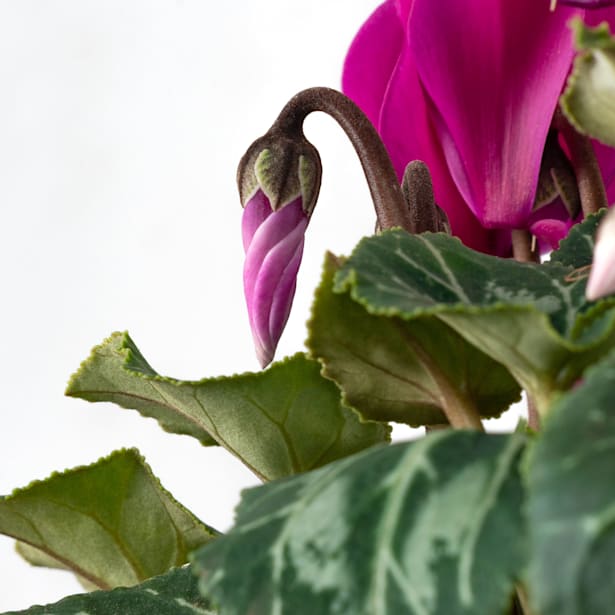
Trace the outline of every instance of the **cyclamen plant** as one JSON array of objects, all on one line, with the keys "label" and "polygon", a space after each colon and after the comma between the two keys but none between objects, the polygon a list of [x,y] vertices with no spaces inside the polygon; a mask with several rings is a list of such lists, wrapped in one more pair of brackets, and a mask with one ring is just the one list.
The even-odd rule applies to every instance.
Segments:
[{"label": "cyclamen plant", "polygon": [[[92,591],[20,613],[242,614],[578,615],[611,614],[615,600],[614,510],[615,418],[612,401],[615,384],[615,214],[605,209],[615,165],[615,40],[600,19],[615,20],[614,2],[523,0],[518,1],[388,0],[366,22],[349,51],[344,74],[344,94],[323,87],[301,91],[284,108],[270,130],[247,150],[238,171],[245,253],[244,286],[257,355],[263,367],[271,363],[291,307],[307,229],[317,201],[322,168],[318,152],[302,133],[303,119],[315,109],[332,114],[351,139],[363,166],[376,213],[377,230],[346,257],[327,254],[308,325],[307,351],[277,362],[261,372],[184,383],[155,373],[127,333],[115,333],[94,349],[70,380],[66,394],[91,401],[109,401],[157,419],[164,430],[193,436],[206,446],[224,446],[266,483],[243,494],[234,527],[224,536],[198,519],[162,488],[137,450],[118,451],[92,465],[58,474],[0,499],[0,531],[17,539],[19,552],[33,564],[71,569]],[[504,413],[524,392],[529,402],[529,425],[522,421],[514,433],[486,434],[483,420]],[[390,422],[427,427],[425,436],[414,441],[390,444]],[[567,20],[575,21],[576,58]]]}]

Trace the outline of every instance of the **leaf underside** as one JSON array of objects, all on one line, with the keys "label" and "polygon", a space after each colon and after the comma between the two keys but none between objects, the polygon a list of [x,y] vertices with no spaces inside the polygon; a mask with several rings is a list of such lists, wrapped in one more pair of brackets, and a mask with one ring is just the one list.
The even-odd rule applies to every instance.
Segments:
[{"label": "leaf underside", "polygon": [[567,86],[561,98],[561,107],[568,119],[580,133],[593,137],[610,146],[615,146],[615,39],[611,36],[608,25],[604,23],[595,28],[589,28],[583,24],[582,20],[578,19],[573,23],[577,47],[582,50],[575,59],[573,69],[568,79]]},{"label": "leaf underside", "polygon": [[21,553],[32,563],[71,570],[90,587],[107,589],[122,585],[133,585],[187,562],[189,552],[216,536],[217,532],[201,522],[182,506],[164,489],[135,449],[117,451],[93,464],[54,474],[46,480],[34,482],[26,488],[17,490],[12,495],[0,498],[0,532],[22,542]]},{"label": "leaf underside", "polygon": [[158,375],[147,363],[127,333],[115,333],[94,350],[70,381],[66,393],[90,401],[111,401],[125,408],[135,409],[145,416],[156,418],[165,430],[198,438],[204,445],[214,442],[223,446],[239,458],[261,478],[270,480],[309,470],[376,444],[388,441],[390,430],[385,424],[361,422],[357,414],[341,403],[339,391],[335,385],[321,376],[319,363],[299,354],[273,365],[266,371],[235,376],[204,379],[200,381],[182,381]]}]

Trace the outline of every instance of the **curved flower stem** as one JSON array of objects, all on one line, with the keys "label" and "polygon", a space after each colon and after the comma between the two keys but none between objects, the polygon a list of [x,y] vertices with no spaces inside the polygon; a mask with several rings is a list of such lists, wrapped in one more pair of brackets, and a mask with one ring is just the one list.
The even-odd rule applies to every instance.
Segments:
[{"label": "curved flower stem", "polygon": [[559,108],[554,115],[554,125],[560,132],[568,148],[571,162],[575,173],[584,217],[596,212],[600,209],[608,206],[607,196],[602,176],[591,141],[588,137],[577,132]]},{"label": "curved flower stem", "polygon": [[347,134],[359,157],[372,197],[378,220],[379,226],[382,230],[394,227],[400,227],[412,233],[412,218],[403,197],[400,185],[386,149],[372,124],[362,111],[348,98],[336,90],[322,87],[316,87],[301,91],[288,102],[273,125],[270,132],[279,132],[292,138],[298,136],[303,137],[303,123],[306,116],[315,111],[321,111],[333,117]]},{"label": "curved flower stem", "polygon": [[527,394],[528,424],[529,428],[536,432],[540,431],[540,415],[536,404],[534,398]]},{"label": "curved flower stem", "polygon": [[[540,256],[539,252],[532,244],[532,237],[529,231],[522,229],[514,229],[511,233],[513,253],[513,258],[520,262],[540,262]],[[528,424],[531,429],[538,431],[540,427],[540,419],[535,401],[526,390],[527,396]]]}]

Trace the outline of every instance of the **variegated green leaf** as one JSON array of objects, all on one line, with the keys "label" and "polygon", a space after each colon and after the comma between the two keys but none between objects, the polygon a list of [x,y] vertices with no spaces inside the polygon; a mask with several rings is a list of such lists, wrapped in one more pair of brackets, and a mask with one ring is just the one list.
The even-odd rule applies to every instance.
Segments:
[{"label": "variegated green leaf", "polygon": [[[602,301],[597,309],[585,299],[585,278],[571,265],[554,262],[543,265],[516,262],[475,252],[462,245],[457,239],[441,234],[410,235],[400,230],[394,230],[361,241],[348,261],[335,277],[335,292],[348,292],[372,314],[411,320],[428,316],[436,316],[488,356],[507,367],[520,384],[531,393],[542,411],[546,410],[554,393],[566,389],[578,379],[584,368],[598,359],[615,343],[615,311],[613,298]],[[595,229],[595,219],[590,219],[580,230],[577,241]]]},{"label": "variegated green leaf", "polygon": [[376,615],[496,615],[505,613],[525,559],[525,542],[522,515],[523,493],[517,466],[524,439],[519,436],[493,435],[468,431],[445,431],[414,442],[373,449],[312,472],[244,492],[233,530],[196,553],[195,561],[203,592],[220,610],[221,615],[300,615],[329,614]]},{"label": "variegated green leaf", "polygon": [[189,567],[172,570],[165,574],[151,579],[139,585],[129,588],[119,588],[109,591],[97,591],[92,593],[70,596],[57,603],[44,606],[34,606],[26,610],[8,612],[3,615],[217,615],[205,599],[201,597],[198,590],[196,578]]},{"label": "variegated green leaf", "polygon": [[446,408],[452,396],[472,406],[483,417],[497,416],[521,396],[519,386],[506,369],[481,352],[435,316],[429,316],[409,321],[394,317],[372,315],[346,293],[333,293],[333,278],[341,263],[329,253],[325,261],[323,278],[315,296],[307,344],[313,356],[324,364],[323,373],[334,380],[344,392],[344,400],[368,419],[406,423],[414,426],[447,423]]},{"label": "variegated green leaf", "polygon": [[213,538],[218,532],[199,521],[164,489],[135,449],[118,451],[89,466],[76,468],[32,484],[0,499],[0,533],[10,536],[27,545],[23,551],[26,558],[38,565],[50,565],[71,570],[91,586],[106,589],[122,585],[133,585],[176,566],[186,563],[188,553]]},{"label": "variegated green leaf", "polygon": [[528,516],[533,538],[531,563],[528,579],[537,614],[544,615],[583,615],[612,613],[615,602],[615,492],[613,478],[615,463],[615,407],[612,400],[615,387],[615,354],[611,354],[586,374],[583,384],[563,397],[554,407],[530,456],[528,472],[529,503]]},{"label": "variegated green leaf", "polygon": [[592,265],[594,244],[597,229],[606,212],[602,211],[597,214],[587,216],[581,224],[577,224],[572,227],[565,238],[560,243],[559,248],[551,253],[549,260],[546,265],[552,264],[559,265],[570,268],[571,272],[568,277],[583,279],[587,279],[588,275],[587,268]]},{"label": "variegated green leaf", "polygon": [[165,430],[197,437],[203,444],[213,440],[237,456],[260,477],[270,480],[309,470],[376,444],[388,441],[390,430],[385,424],[361,422],[355,412],[341,404],[339,389],[321,376],[319,364],[300,354],[275,364],[265,371],[229,377],[210,378],[195,382],[181,381],[159,375],[148,365],[127,333],[116,333],[95,349],[68,384],[67,394],[92,401],[111,401],[123,407],[136,409],[143,415],[156,418]]}]

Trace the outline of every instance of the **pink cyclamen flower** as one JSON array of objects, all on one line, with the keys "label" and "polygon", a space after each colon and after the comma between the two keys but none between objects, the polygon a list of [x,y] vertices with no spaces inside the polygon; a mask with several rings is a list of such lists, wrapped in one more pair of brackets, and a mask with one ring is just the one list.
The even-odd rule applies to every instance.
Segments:
[{"label": "pink cyclamen flower", "polygon": [[[539,173],[551,121],[574,56],[572,36],[567,23],[576,14],[593,23],[605,18],[615,22],[615,8],[594,11],[558,6],[551,12],[549,0],[387,0],[367,20],[351,45],[344,68],[343,91],[361,107],[379,131],[400,178],[408,162],[418,159],[426,162],[432,174],[436,201],[448,214],[453,232],[472,248],[493,253],[506,253],[511,229],[528,229],[546,242],[556,244],[570,226],[570,217],[563,206],[534,210]],[[615,168],[612,151],[606,151],[608,174]]]},{"label": "pink cyclamen flower", "polygon": [[270,363],[288,318],[295,292],[297,275],[303,252],[304,236],[320,187],[321,165],[316,149],[304,139],[293,140],[269,133],[251,146],[239,165],[238,178],[241,200],[244,210],[242,220],[242,236],[245,255],[243,281],[249,320],[258,360],[263,368]]}]

